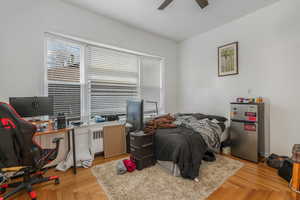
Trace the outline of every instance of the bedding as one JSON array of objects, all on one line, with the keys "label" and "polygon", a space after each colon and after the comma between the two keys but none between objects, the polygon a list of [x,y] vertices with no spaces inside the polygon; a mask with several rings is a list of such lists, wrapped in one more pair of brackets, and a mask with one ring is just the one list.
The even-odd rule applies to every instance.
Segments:
[{"label": "bedding", "polygon": [[[221,118],[217,119],[207,117],[202,119],[203,115],[197,114],[175,114],[176,121],[175,119],[176,128],[168,129],[157,129],[155,136],[155,155],[160,165],[167,169],[171,169],[173,174],[179,167],[181,176],[185,178],[194,179],[199,176],[199,169],[204,156],[207,151],[212,150],[217,153],[220,149],[221,137],[222,133],[225,129],[225,125]],[[218,125],[219,123],[224,125],[221,127]],[[172,163],[167,164],[170,160]]]},{"label": "bedding", "polygon": [[219,152],[221,144],[221,139],[222,131],[220,126],[216,123],[207,118],[199,120],[193,116],[177,116],[175,121],[174,123],[178,126],[183,126],[187,128],[191,129],[198,133],[202,136],[209,148],[211,150],[217,153]]},{"label": "bedding", "polygon": [[159,165],[160,166],[168,173],[170,173],[172,176],[179,177],[181,176],[180,170],[177,164],[171,161],[163,161],[157,160],[157,162]]},{"label": "bedding", "polygon": [[199,120],[206,119],[208,119],[215,122],[221,127],[222,131],[222,133],[225,129],[226,128],[225,123],[227,120],[227,118],[221,116],[213,115],[209,115],[198,113],[178,113],[174,115],[177,116],[192,116]]},{"label": "bedding", "polygon": [[210,115],[199,113],[178,113],[174,115],[177,116],[192,116],[199,120],[209,118],[207,119],[213,120],[215,119],[216,120],[223,123],[227,121],[227,118],[220,116],[214,115]]},{"label": "bedding", "polygon": [[199,176],[199,168],[203,157],[205,153],[208,149],[208,147],[205,142],[201,135],[197,133],[193,130],[185,127],[178,127],[171,129],[157,129],[155,136],[155,156],[157,160],[164,161],[172,161],[177,164],[180,170],[181,176],[185,178],[194,179]]}]

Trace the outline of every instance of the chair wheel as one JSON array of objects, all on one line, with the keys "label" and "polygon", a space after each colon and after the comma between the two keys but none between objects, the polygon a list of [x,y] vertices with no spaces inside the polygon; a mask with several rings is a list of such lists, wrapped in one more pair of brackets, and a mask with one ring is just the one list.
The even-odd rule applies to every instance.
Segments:
[{"label": "chair wheel", "polygon": [[55,179],[54,185],[55,184],[56,185],[60,184],[60,180],[59,179]]},{"label": "chair wheel", "polygon": [[0,194],[4,194],[6,192],[6,188],[0,188]]}]

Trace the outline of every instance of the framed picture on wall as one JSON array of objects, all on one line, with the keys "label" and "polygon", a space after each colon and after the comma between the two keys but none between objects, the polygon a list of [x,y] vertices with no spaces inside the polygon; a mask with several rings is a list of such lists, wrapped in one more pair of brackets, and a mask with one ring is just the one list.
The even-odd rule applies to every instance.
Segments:
[{"label": "framed picture on wall", "polygon": [[227,44],[223,46],[218,47],[218,76],[220,77],[222,76],[235,75],[239,73],[238,68],[238,42],[232,42],[234,43]]}]

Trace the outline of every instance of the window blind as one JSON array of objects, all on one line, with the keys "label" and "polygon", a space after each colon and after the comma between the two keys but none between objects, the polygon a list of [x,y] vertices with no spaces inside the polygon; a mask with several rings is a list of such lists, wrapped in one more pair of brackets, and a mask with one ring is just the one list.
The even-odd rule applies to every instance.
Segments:
[{"label": "window blind", "polygon": [[156,113],[158,108],[158,112],[162,111],[161,92],[162,88],[161,79],[161,59],[154,58],[148,57],[142,57],[140,58],[141,82],[141,96],[144,100],[144,113],[148,114],[152,114]]},{"label": "window blind", "polygon": [[79,117],[81,112],[80,113],[80,108],[81,98],[80,100],[81,90],[80,85],[64,84],[53,84],[49,83],[48,86],[48,93],[49,97],[53,97],[54,106],[54,114],[56,115],[59,113],[64,113],[68,115],[70,117]]},{"label": "window blind", "polygon": [[107,49],[93,46],[88,46],[88,75],[89,85],[90,107],[90,111],[92,115],[117,114],[124,114],[126,111],[126,100],[137,98],[139,95],[139,67],[138,56],[130,54]]},{"label": "window blind", "polygon": [[72,43],[66,42],[49,38],[47,40],[47,66],[48,96],[53,98],[54,106],[54,115],[57,115],[59,113],[64,113],[71,117],[79,117],[80,115],[81,104],[80,98],[81,94],[80,75],[80,46]]}]

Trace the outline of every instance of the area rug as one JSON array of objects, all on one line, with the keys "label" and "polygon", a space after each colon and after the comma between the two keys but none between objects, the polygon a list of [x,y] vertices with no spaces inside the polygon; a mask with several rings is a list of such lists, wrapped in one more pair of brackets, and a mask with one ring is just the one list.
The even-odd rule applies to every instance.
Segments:
[{"label": "area rug", "polygon": [[172,176],[157,164],[154,166],[140,171],[136,171],[122,175],[116,175],[116,165],[117,161],[110,162],[93,167],[92,170],[98,181],[110,200],[204,200],[220,186],[224,183],[224,181],[232,175],[243,166],[243,163],[223,156],[217,156],[217,160],[214,162],[203,162],[200,169],[199,183],[197,182],[177,177]]}]

